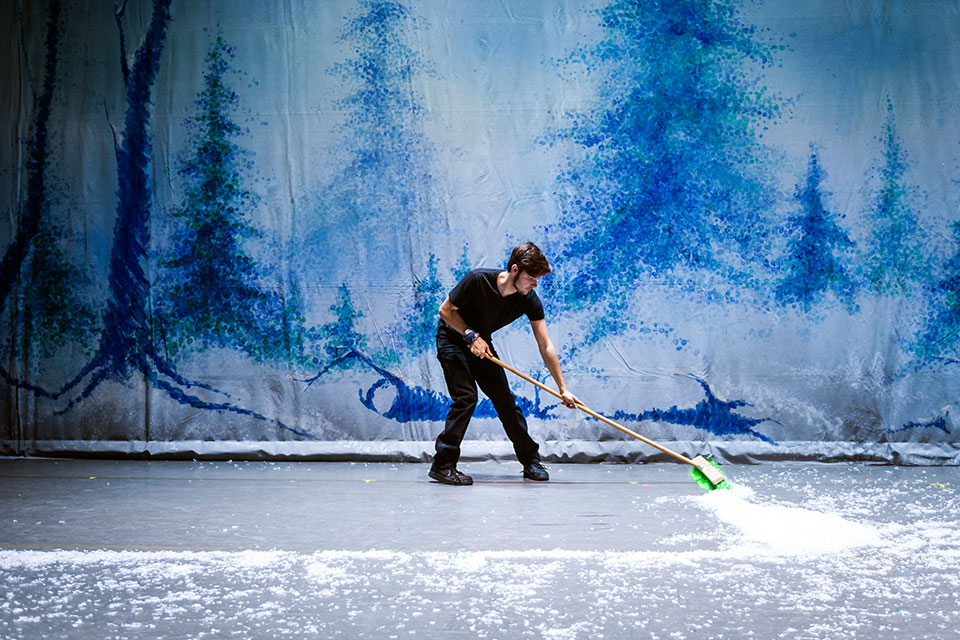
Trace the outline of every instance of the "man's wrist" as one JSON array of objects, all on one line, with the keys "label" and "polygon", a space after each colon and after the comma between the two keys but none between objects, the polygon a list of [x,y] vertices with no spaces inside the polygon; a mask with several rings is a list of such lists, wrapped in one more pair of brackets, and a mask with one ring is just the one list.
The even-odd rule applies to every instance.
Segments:
[{"label": "man's wrist", "polygon": [[474,330],[468,327],[463,335],[464,341],[469,345],[473,343],[478,337],[480,337],[478,333]]}]

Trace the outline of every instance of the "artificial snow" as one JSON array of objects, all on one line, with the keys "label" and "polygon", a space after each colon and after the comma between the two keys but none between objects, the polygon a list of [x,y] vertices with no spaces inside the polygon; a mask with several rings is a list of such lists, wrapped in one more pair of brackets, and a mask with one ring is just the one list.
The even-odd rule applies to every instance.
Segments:
[{"label": "artificial snow", "polygon": [[[74,639],[258,637],[372,639],[396,637],[561,640],[628,638],[736,638],[897,640],[952,637],[960,626],[960,532],[958,491],[951,470],[875,470],[835,465],[728,468],[735,489],[700,493],[670,465],[593,467],[550,468],[561,481],[544,484],[480,482],[468,491],[409,481],[418,469],[406,467],[392,483],[384,472],[374,484],[350,479],[351,466],[320,467],[338,472],[336,482],[283,486],[238,482],[232,507],[221,511],[223,483],[198,484],[168,497],[184,483],[175,478],[149,495],[158,531],[129,525],[113,512],[140,514],[146,483],[126,483],[94,519],[75,509],[79,493],[62,495],[72,484],[49,485],[43,511],[69,510],[88,526],[72,530],[79,547],[94,535],[115,536],[143,546],[181,543],[196,548],[233,544],[234,550],[106,550],[5,548],[0,552],[0,638],[68,637]],[[32,530],[36,517],[23,517],[32,506],[6,501],[5,535],[23,546],[50,541],[36,535],[65,536],[54,513],[47,530]],[[217,536],[180,538],[186,518],[208,532],[237,531],[220,541]],[[249,539],[282,544],[285,549],[246,549]],[[359,499],[358,486],[371,488]]]},{"label": "artificial snow", "polygon": [[783,555],[820,555],[865,546],[881,544],[880,532],[875,528],[866,524],[849,520],[837,514],[778,504],[765,504],[756,502],[756,493],[748,487],[736,486],[732,489],[712,491],[699,498],[698,502],[708,509],[721,521],[736,527],[745,545],[758,545],[757,551],[763,553],[770,552]]}]

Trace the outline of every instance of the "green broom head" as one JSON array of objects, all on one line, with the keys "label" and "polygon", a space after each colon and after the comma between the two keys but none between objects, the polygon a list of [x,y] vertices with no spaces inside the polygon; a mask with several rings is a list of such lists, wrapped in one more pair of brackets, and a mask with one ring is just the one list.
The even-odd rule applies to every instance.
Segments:
[{"label": "green broom head", "polygon": [[697,467],[691,467],[690,474],[692,478],[700,487],[706,491],[710,491],[718,489],[731,489],[732,487],[719,465],[716,461],[709,457],[703,457],[712,467],[716,469],[719,474],[723,479],[715,484]]}]

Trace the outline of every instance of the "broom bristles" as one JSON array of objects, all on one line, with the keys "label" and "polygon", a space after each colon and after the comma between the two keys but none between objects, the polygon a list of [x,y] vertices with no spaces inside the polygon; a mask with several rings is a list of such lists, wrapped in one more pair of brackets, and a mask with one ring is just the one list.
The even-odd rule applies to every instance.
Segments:
[{"label": "broom bristles", "polygon": [[700,487],[706,491],[710,491],[718,489],[731,489],[732,487],[726,477],[719,465],[711,457],[705,457],[708,463],[716,469],[720,474],[724,476],[723,480],[717,484],[712,483],[700,469],[695,467],[691,468],[690,473],[691,477]]}]

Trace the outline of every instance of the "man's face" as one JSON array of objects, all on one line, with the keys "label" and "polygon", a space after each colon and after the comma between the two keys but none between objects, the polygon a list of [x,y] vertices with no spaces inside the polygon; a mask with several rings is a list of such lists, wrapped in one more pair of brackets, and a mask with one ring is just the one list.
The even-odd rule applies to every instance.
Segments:
[{"label": "man's face", "polygon": [[518,271],[515,280],[515,286],[518,292],[525,295],[537,287],[539,278],[531,275],[523,271]]}]

